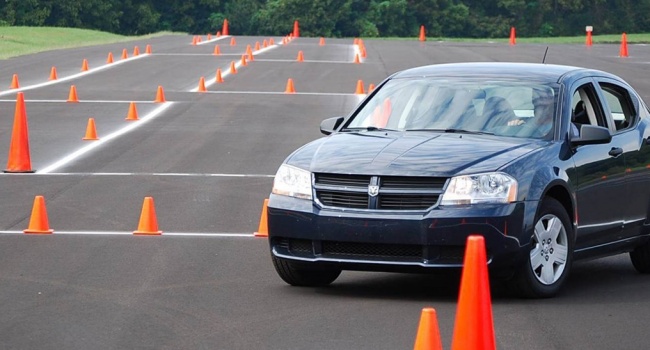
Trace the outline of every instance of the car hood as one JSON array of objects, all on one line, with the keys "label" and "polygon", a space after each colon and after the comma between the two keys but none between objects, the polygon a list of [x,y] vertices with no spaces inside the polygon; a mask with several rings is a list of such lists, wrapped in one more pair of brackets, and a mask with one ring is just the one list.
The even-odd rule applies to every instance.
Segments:
[{"label": "car hood", "polygon": [[421,176],[450,176],[458,174],[494,171],[511,161],[541,146],[544,141],[525,139],[497,137],[489,135],[461,134],[457,133],[374,131],[354,133],[337,133],[310,143],[295,152],[288,158],[287,163],[314,172],[356,174]]}]

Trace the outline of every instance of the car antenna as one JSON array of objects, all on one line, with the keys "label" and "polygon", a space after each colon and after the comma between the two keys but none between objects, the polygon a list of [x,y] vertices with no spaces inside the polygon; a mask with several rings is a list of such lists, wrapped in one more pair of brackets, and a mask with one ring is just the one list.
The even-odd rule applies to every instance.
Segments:
[{"label": "car antenna", "polygon": [[549,47],[547,45],[547,48],[546,48],[542,62],[542,64],[545,64],[545,61]]}]

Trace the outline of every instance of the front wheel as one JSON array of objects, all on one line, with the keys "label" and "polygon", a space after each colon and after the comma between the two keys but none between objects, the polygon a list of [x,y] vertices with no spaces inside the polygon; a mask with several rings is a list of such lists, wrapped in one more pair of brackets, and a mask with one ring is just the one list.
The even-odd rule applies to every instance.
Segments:
[{"label": "front wheel", "polygon": [[523,296],[534,298],[546,298],[555,296],[566,279],[572,262],[573,248],[573,232],[568,214],[563,206],[556,200],[552,198],[545,198],[542,203],[535,220],[534,234],[531,240],[531,249],[525,263],[519,270],[515,278],[515,283]]},{"label": "front wheel", "polygon": [[277,257],[272,255],[273,264],[278,275],[287,283],[293,286],[318,287],[328,285],[338,278],[341,273],[341,270],[335,269],[308,268],[291,261]]},{"label": "front wheel", "polygon": [[650,241],[649,241],[635,248],[630,254],[630,258],[635,269],[640,273],[646,274],[650,273]]}]

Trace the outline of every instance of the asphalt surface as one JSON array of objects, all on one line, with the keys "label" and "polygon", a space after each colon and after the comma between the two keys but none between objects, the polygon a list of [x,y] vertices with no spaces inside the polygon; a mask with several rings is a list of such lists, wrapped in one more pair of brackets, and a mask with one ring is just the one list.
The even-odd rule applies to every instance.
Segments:
[{"label": "asphalt surface", "polygon": [[[0,61],[0,164],[4,167],[10,144],[16,93],[8,88],[13,74],[18,74],[26,98],[33,174],[0,174],[0,349],[410,349],[413,345],[421,308],[435,307],[445,348],[451,344],[459,277],[346,272],[329,288],[294,288],[279,280],[271,265],[266,239],[254,237],[263,201],[271,190],[272,176],[283,159],[302,144],[321,136],[318,127],[322,118],[348,114],[361,99],[353,94],[358,80],[376,84],[395,71],[419,65],[466,61],[541,62],[547,45],[459,44],[433,42],[365,40],[368,58],[355,65],[352,39],[330,39],[320,47],[317,38],[301,38],[254,55],[256,60],[218,84],[210,85],[207,93],[193,92],[201,75],[212,81],[218,68],[226,73],[231,61],[239,61],[247,46],[268,37],[236,37],[238,43],[231,47],[229,38],[193,47],[190,36],[169,36],[143,41],[48,52]],[[636,273],[626,255],[576,263],[563,293],[551,300],[520,300],[498,285],[493,285],[493,310],[498,349],[645,349],[650,313],[650,278]],[[630,45],[630,58],[618,58],[618,45],[550,45],[546,62],[603,69],[623,77],[650,102],[650,81],[647,77],[650,46]],[[20,232],[28,226],[34,196],[44,195],[53,235],[25,235]],[[155,237],[133,236],[145,196],[154,197],[159,227],[165,234]],[[89,117],[95,118],[100,141],[82,141]],[[143,51],[151,43],[154,54],[121,61],[122,49]],[[141,121],[125,122],[130,101],[136,101]],[[81,103],[65,103],[71,85],[76,86]],[[52,65],[58,69],[59,80],[46,86],[30,88],[47,82]],[[158,86],[163,86],[168,103],[153,104]],[[288,78],[294,79],[297,95],[283,94]],[[80,71],[84,57],[92,70],[69,80]],[[107,53],[112,52],[118,64],[106,65]],[[295,62],[299,49],[304,52],[305,62]],[[212,55],[215,44],[220,45],[222,56]]]}]

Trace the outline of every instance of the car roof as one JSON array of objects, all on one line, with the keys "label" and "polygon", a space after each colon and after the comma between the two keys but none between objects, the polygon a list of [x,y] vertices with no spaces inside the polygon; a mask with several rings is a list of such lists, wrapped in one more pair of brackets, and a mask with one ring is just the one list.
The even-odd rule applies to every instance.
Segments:
[{"label": "car roof", "polygon": [[549,64],[531,63],[497,62],[474,62],[470,63],[462,63],[438,64],[412,68],[395,73],[391,78],[405,78],[429,76],[438,77],[476,77],[510,79],[527,79],[539,81],[554,82],[559,82],[567,77],[578,78],[584,76],[604,76],[621,79],[611,74],[596,70],[571,66]]}]

